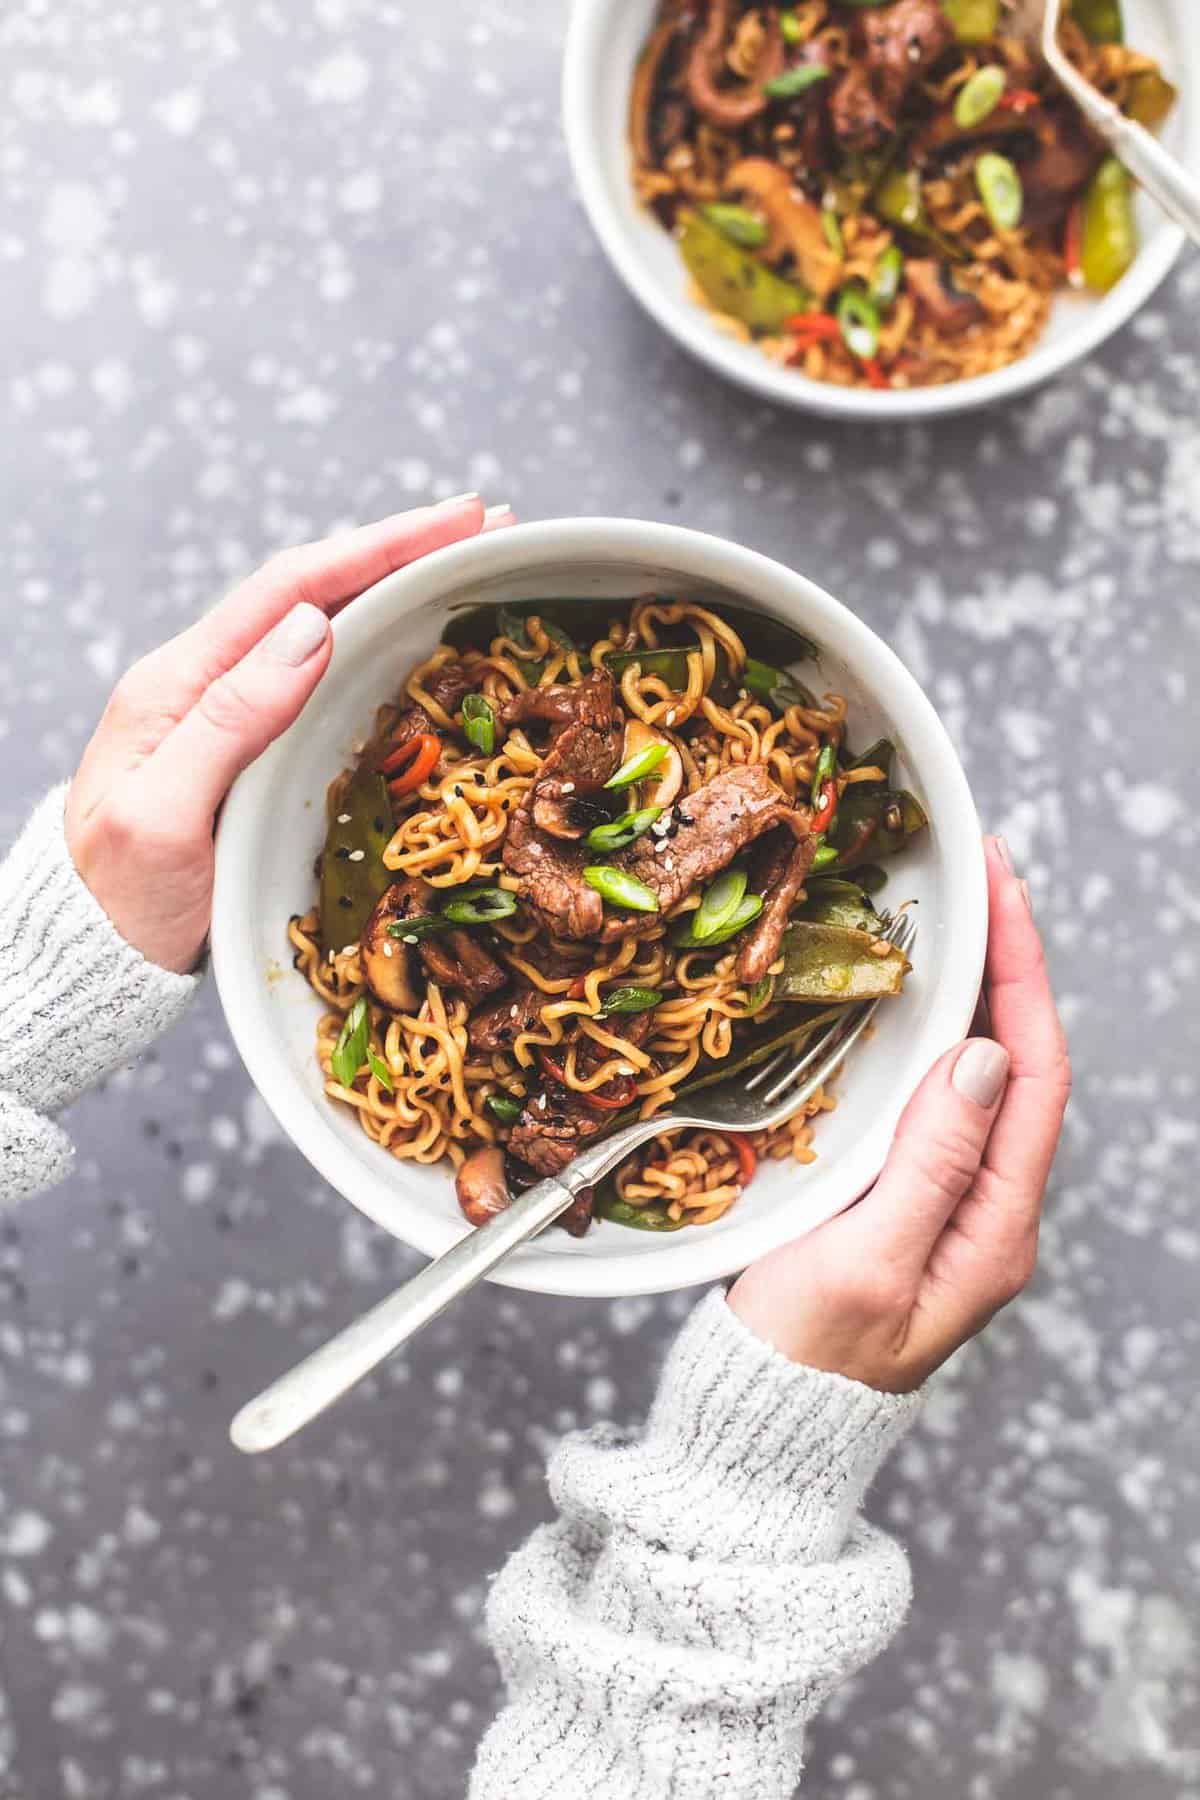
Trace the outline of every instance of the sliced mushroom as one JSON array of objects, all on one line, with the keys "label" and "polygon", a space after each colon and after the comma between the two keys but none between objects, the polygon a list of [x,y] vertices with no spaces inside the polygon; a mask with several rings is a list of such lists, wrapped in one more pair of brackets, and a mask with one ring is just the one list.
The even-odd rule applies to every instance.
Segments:
[{"label": "sliced mushroom", "polygon": [[461,1211],[470,1224],[478,1226],[507,1209],[511,1201],[505,1169],[505,1152],[500,1146],[484,1146],[465,1159],[456,1176],[456,1194]]},{"label": "sliced mushroom", "polygon": [[674,801],[681,789],[683,780],[683,765],[678,749],[642,720],[632,719],[626,723],[623,743],[621,761],[626,762],[634,755],[654,744],[665,744],[667,755],[647,781],[654,780],[653,789],[644,789],[644,805],[666,808]]},{"label": "sliced mushroom", "polygon": [[764,48],[758,67],[746,83],[724,88],[716,86],[716,75],[724,65],[730,22],[730,0],[709,0],[707,20],[689,55],[684,81],[689,100],[707,121],[722,130],[736,131],[761,114],[770,102],[763,87],[783,71],[785,51],[778,14],[773,8],[768,15]]},{"label": "sliced mushroom", "polygon": [[983,306],[976,297],[952,284],[943,266],[933,259],[909,259],[905,265],[905,283],[919,308],[945,336],[956,336],[985,317]]},{"label": "sliced mushroom", "polygon": [[365,980],[375,999],[393,1012],[414,1013],[420,1002],[413,984],[409,947],[388,933],[388,925],[402,922],[411,915],[411,899],[405,883],[399,881],[387,889],[371,913],[360,939],[361,958]]},{"label": "sliced mushroom", "polygon": [[765,218],[771,234],[764,251],[771,261],[789,250],[803,284],[822,300],[839,284],[843,260],[827,241],[819,208],[794,188],[789,172],[775,162],[760,156],[739,160],[729,171],[726,186],[754,199]]}]

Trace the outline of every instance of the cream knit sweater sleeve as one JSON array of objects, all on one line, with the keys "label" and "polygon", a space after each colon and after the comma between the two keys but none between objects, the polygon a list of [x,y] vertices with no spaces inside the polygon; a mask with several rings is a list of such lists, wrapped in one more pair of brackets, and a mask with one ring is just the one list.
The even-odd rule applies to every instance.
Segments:
[{"label": "cream knit sweater sleeve", "polygon": [[[470,1800],[788,1800],[801,1774],[804,1725],[836,1684],[883,1648],[903,1619],[910,1591],[906,1560],[897,1546],[859,1519],[860,1502],[879,1463],[910,1422],[918,1404],[788,1362],[742,1327],[718,1290],[698,1306],[672,1349],[645,1430],[626,1437],[606,1427],[567,1439],[551,1461],[550,1486],[560,1515],[512,1557],[491,1591],[488,1620],[510,1699],[483,1742],[470,1788]],[[55,1117],[75,1096],[138,1053],[183,1012],[196,983],[150,965],[121,938],[76,873],[63,834],[64,789],[45,799],[0,869],[0,1201],[48,1186],[68,1171],[72,1150]]]},{"label": "cream knit sweater sleeve", "polygon": [[482,1743],[469,1800],[788,1800],[801,1776],[805,1725],[836,1684],[879,1652],[902,1623],[910,1595],[904,1552],[858,1517],[863,1495],[879,1464],[914,1416],[919,1399],[884,1395],[846,1379],[792,1364],[745,1329],[717,1290],[698,1305],[670,1353],[646,1428],[629,1437],[604,1427],[567,1439],[552,1459],[549,1484],[561,1517],[538,1531],[504,1568],[491,1591],[488,1621],[510,1700]]},{"label": "cream knit sweater sleeve", "polygon": [[195,979],[156,968],[121,938],[74,868],[64,836],[64,786],[43,800],[0,868],[0,1202],[11,1201],[55,1183],[70,1170],[73,1150],[56,1117],[71,1100],[137,1054],[181,1015],[196,986]]}]

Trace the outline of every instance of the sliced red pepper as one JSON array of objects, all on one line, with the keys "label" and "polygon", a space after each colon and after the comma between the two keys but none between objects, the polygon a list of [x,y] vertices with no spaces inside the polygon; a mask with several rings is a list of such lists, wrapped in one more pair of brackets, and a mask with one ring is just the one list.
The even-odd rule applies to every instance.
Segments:
[{"label": "sliced red pepper", "polygon": [[754,1178],[758,1162],[756,1153],[748,1138],[739,1134],[728,1133],[724,1134],[738,1161],[740,1186],[745,1187]]},{"label": "sliced red pepper", "polygon": [[870,386],[875,389],[887,389],[891,387],[891,379],[883,369],[877,357],[862,360],[860,365]]},{"label": "sliced red pepper", "polygon": [[998,108],[1022,114],[1042,104],[1041,96],[1033,89],[1015,88],[1003,93],[997,103]]},{"label": "sliced red pepper", "polygon": [[814,312],[791,315],[784,322],[785,329],[799,335],[808,335],[818,338],[832,338],[840,335],[840,327],[835,317],[827,313]]},{"label": "sliced red pepper", "polygon": [[388,782],[389,792],[396,796],[404,795],[417,789],[435,767],[441,753],[441,740],[436,734],[421,733],[408,740],[385,758],[380,766],[381,772],[390,777]]},{"label": "sliced red pepper", "polygon": [[822,786],[818,803],[812,814],[811,832],[818,835],[825,833],[832,822],[837,808],[838,790],[835,780],[829,780]]},{"label": "sliced red pepper", "polygon": [[568,998],[577,999],[585,997],[586,989],[586,977],[580,976],[573,980],[566,991]]},{"label": "sliced red pepper", "polygon": [[1069,282],[1075,287],[1083,284],[1082,264],[1082,245],[1084,204],[1081,198],[1073,203],[1067,213],[1064,230],[1063,249],[1064,261]]}]

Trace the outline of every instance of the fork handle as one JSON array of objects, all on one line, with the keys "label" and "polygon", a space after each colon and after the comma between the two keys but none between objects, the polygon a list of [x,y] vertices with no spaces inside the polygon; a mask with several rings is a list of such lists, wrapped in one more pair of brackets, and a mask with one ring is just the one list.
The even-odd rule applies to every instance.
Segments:
[{"label": "fork handle", "polygon": [[564,1179],[549,1178],[528,1189],[511,1206],[464,1236],[422,1271],[271,1384],[237,1413],[230,1427],[232,1442],[246,1454],[275,1448],[317,1416],[514,1251],[564,1212],[583,1188],[589,1186],[632,1149],[662,1129],[660,1120],[639,1121],[586,1150],[564,1172]]}]

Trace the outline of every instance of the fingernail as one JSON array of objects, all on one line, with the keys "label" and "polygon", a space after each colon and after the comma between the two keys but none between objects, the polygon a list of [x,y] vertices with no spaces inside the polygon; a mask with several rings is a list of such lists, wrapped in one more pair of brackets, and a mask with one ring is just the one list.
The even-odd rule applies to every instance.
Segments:
[{"label": "fingernail", "polygon": [[1034,912],[1029,885],[1027,881],[1023,879],[1018,882],[1019,887],[1031,916]]},{"label": "fingernail", "polygon": [[484,514],[484,523],[493,523],[505,516],[511,516],[512,510],[510,503],[503,503],[486,507]]},{"label": "fingernail", "polygon": [[300,667],[324,645],[329,630],[328,618],[318,607],[306,602],[295,605],[262,641],[260,649],[272,659],[288,666]]},{"label": "fingernail", "polygon": [[961,1053],[953,1069],[952,1082],[957,1091],[982,1108],[990,1109],[999,1098],[1007,1078],[1010,1058],[1007,1051],[999,1044],[990,1039],[971,1039]]},{"label": "fingernail", "polygon": [[442,510],[460,507],[470,502],[477,501],[481,498],[477,492],[469,491],[436,502],[437,508]]},{"label": "fingernail", "polygon": [[1010,849],[1004,837],[997,835],[994,840],[997,852],[1005,868],[1011,873],[1015,872],[1014,865]]}]

